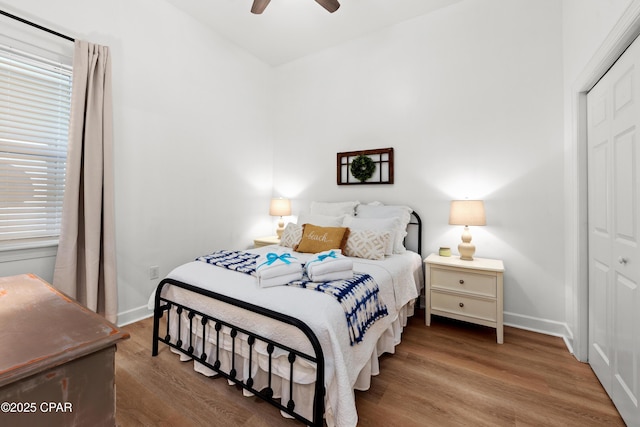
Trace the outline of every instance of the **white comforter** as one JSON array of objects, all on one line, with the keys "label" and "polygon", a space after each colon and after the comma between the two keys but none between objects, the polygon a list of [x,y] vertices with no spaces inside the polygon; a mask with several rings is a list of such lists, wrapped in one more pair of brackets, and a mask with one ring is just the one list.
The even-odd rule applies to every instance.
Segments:
[{"label": "white comforter", "polygon": [[[351,346],[344,312],[335,299],[327,294],[289,286],[259,288],[256,277],[213,266],[197,260],[175,268],[167,277],[292,316],[303,321],[313,330],[323,349],[325,360],[325,385],[327,390],[325,416],[328,425],[354,426],[358,423],[353,388],[363,389],[358,377],[362,370],[373,362],[372,375],[377,374],[377,356],[385,352],[393,352],[393,347],[399,343],[402,324],[398,328],[399,318],[403,307],[415,299],[423,285],[422,262],[419,255],[409,251],[404,254],[394,255],[381,261],[375,261],[353,258],[354,271],[369,273],[376,281],[380,289],[380,296],[386,305],[389,314],[372,325],[361,343]],[[251,325],[252,331],[312,355],[312,350],[303,334],[293,327],[284,327],[275,321],[244,311],[176,287],[164,287],[163,296],[205,313],[209,313],[239,326]],[[295,377],[296,382],[307,383],[314,380],[312,375],[304,375],[304,371]],[[274,249],[269,246],[250,250],[255,253],[262,254]],[[314,255],[293,252],[303,263]],[[368,377],[364,382],[364,387],[368,387]],[[154,294],[149,300],[152,306]],[[381,339],[385,334],[388,339]]]}]

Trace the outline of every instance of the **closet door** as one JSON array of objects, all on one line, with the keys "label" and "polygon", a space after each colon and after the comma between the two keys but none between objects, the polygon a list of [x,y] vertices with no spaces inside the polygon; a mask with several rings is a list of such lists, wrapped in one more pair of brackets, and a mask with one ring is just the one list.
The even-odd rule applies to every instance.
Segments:
[{"label": "closet door", "polygon": [[638,142],[640,125],[640,41],[636,40],[632,45],[588,94],[588,201],[589,259],[589,362],[627,424],[631,426],[640,426],[640,230],[640,147]]}]

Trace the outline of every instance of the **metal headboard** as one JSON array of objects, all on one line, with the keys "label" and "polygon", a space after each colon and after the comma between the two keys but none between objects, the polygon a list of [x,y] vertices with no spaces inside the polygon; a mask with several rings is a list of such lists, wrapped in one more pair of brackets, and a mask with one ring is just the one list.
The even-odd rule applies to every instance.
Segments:
[{"label": "metal headboard", "polygon": [[407,227],[407,235],[404,240],[405,246],[406,248],[415,252],[422,256],[422,221],[419,215],[415,211],[412,212],[410,221]]}]

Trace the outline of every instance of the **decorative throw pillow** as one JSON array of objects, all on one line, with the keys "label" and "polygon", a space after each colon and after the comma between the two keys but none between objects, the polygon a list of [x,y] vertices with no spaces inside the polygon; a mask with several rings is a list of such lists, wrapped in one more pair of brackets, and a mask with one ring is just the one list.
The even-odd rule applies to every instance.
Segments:
[{"label": "decorative throw pillow", "polygon": [[385,249],[391,239],[391,231],[364,230],[350,230],[349,237],[343,255],[373,260],[385,259]]},{"label": "decorative throw pillow", "polygon": [[351,231],[358,230],[389,231],[390,233],[390,237],[385,248],[385,255],[390,256],[393,254],[396,235],[401,225],[399,218],[371,218],[349,217],[345,217],[342,226],[348,227]]},{"label": "decorative throw pillow", "polygon": [[293,249],[298,252],[311,253],[317,253],[333,249],[339,249],[344,250],[349,234],[349,229],[345,227],[322,227],[311,224],[304,224],[302,236],[300,243]]},{"label": "decorative throw pillow", "polygon": [[286,247],[293,248],[298,245],[302,237],[302,226],[294,223],[288,223],[283,232],[280,241],[280,245]]},{"label": "decorative throw pillow", "polygon": [[395,237],[394,248],[394,253],[404,253],[406,250],[403,243],[404,238],[407,234],[406,229],[411,217],[412,209],[406,206],[378,205],[361,205],[363,204],[357,206],[357,218],[400,218],[400,223]]}]

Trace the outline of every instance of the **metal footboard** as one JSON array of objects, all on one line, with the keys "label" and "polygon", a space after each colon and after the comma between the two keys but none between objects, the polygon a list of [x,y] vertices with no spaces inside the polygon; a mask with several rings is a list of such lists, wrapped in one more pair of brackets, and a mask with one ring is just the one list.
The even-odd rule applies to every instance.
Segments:
[{"label": "metal footboard", "polygon": [[[164,279],[159,284],[156,291],[155,299],[152,356],[157,356],[159,342],[162,342],[195,360],[300,421],[312,426],[323,426],[325,388],[324,383],[324,358],[321,346],[316,336],[305,323],[293,317],[175,280],[171,279]],[[161,296],[162,290],[167,284],[185,289],[270,318],[297,328],[305,334],[314,351],[314,355],[306,354],[259,335],[243,327],[231,324],[210,314],[206,314]],[[245,380],[238,379],[235,366],[236,346],[236,338],[238,333],[246,334],[249,347],[249,366],[252,366],[255,342],[260,341],[266,344],[269,361],[268,366],[268,386],[260,391],[254,388],[254,382],[249,368],[249,377]],[[293,389],[295,385],[293,379],[294,362],[298,356],[316,364],[316,374],[313,404],[313,419],[309,420],[296,411],[296,404],[293,399]],[[272,356],[276,347],[288,353],[289,371],[289,399],[285,406],[279,399],[273,398],[272,379]],[[221,330],[223,326],[230,328],[232,340],[231,368],[228,372],[221,370],[220,353]],[[206,335],[206,327],[215,329],[215,360],[213,364],[207,362],[208,356],[205,351]],[[202,329],[202,346],[195,348],[193,340],[197,332],[198,324],[193,322],[198,315]],[[182,312],[188,317],[188,337],[182,337]],[[177,337],[170,336],[170,325],[173,320],[178,322]],[[160,333],[160,321],[166,314],[166,331],[163,337]],[[174,306],[178,314],[177,319],[172,319],[171,310]],[[188,349],[183,348],[187,343],[188,339]]]}]

